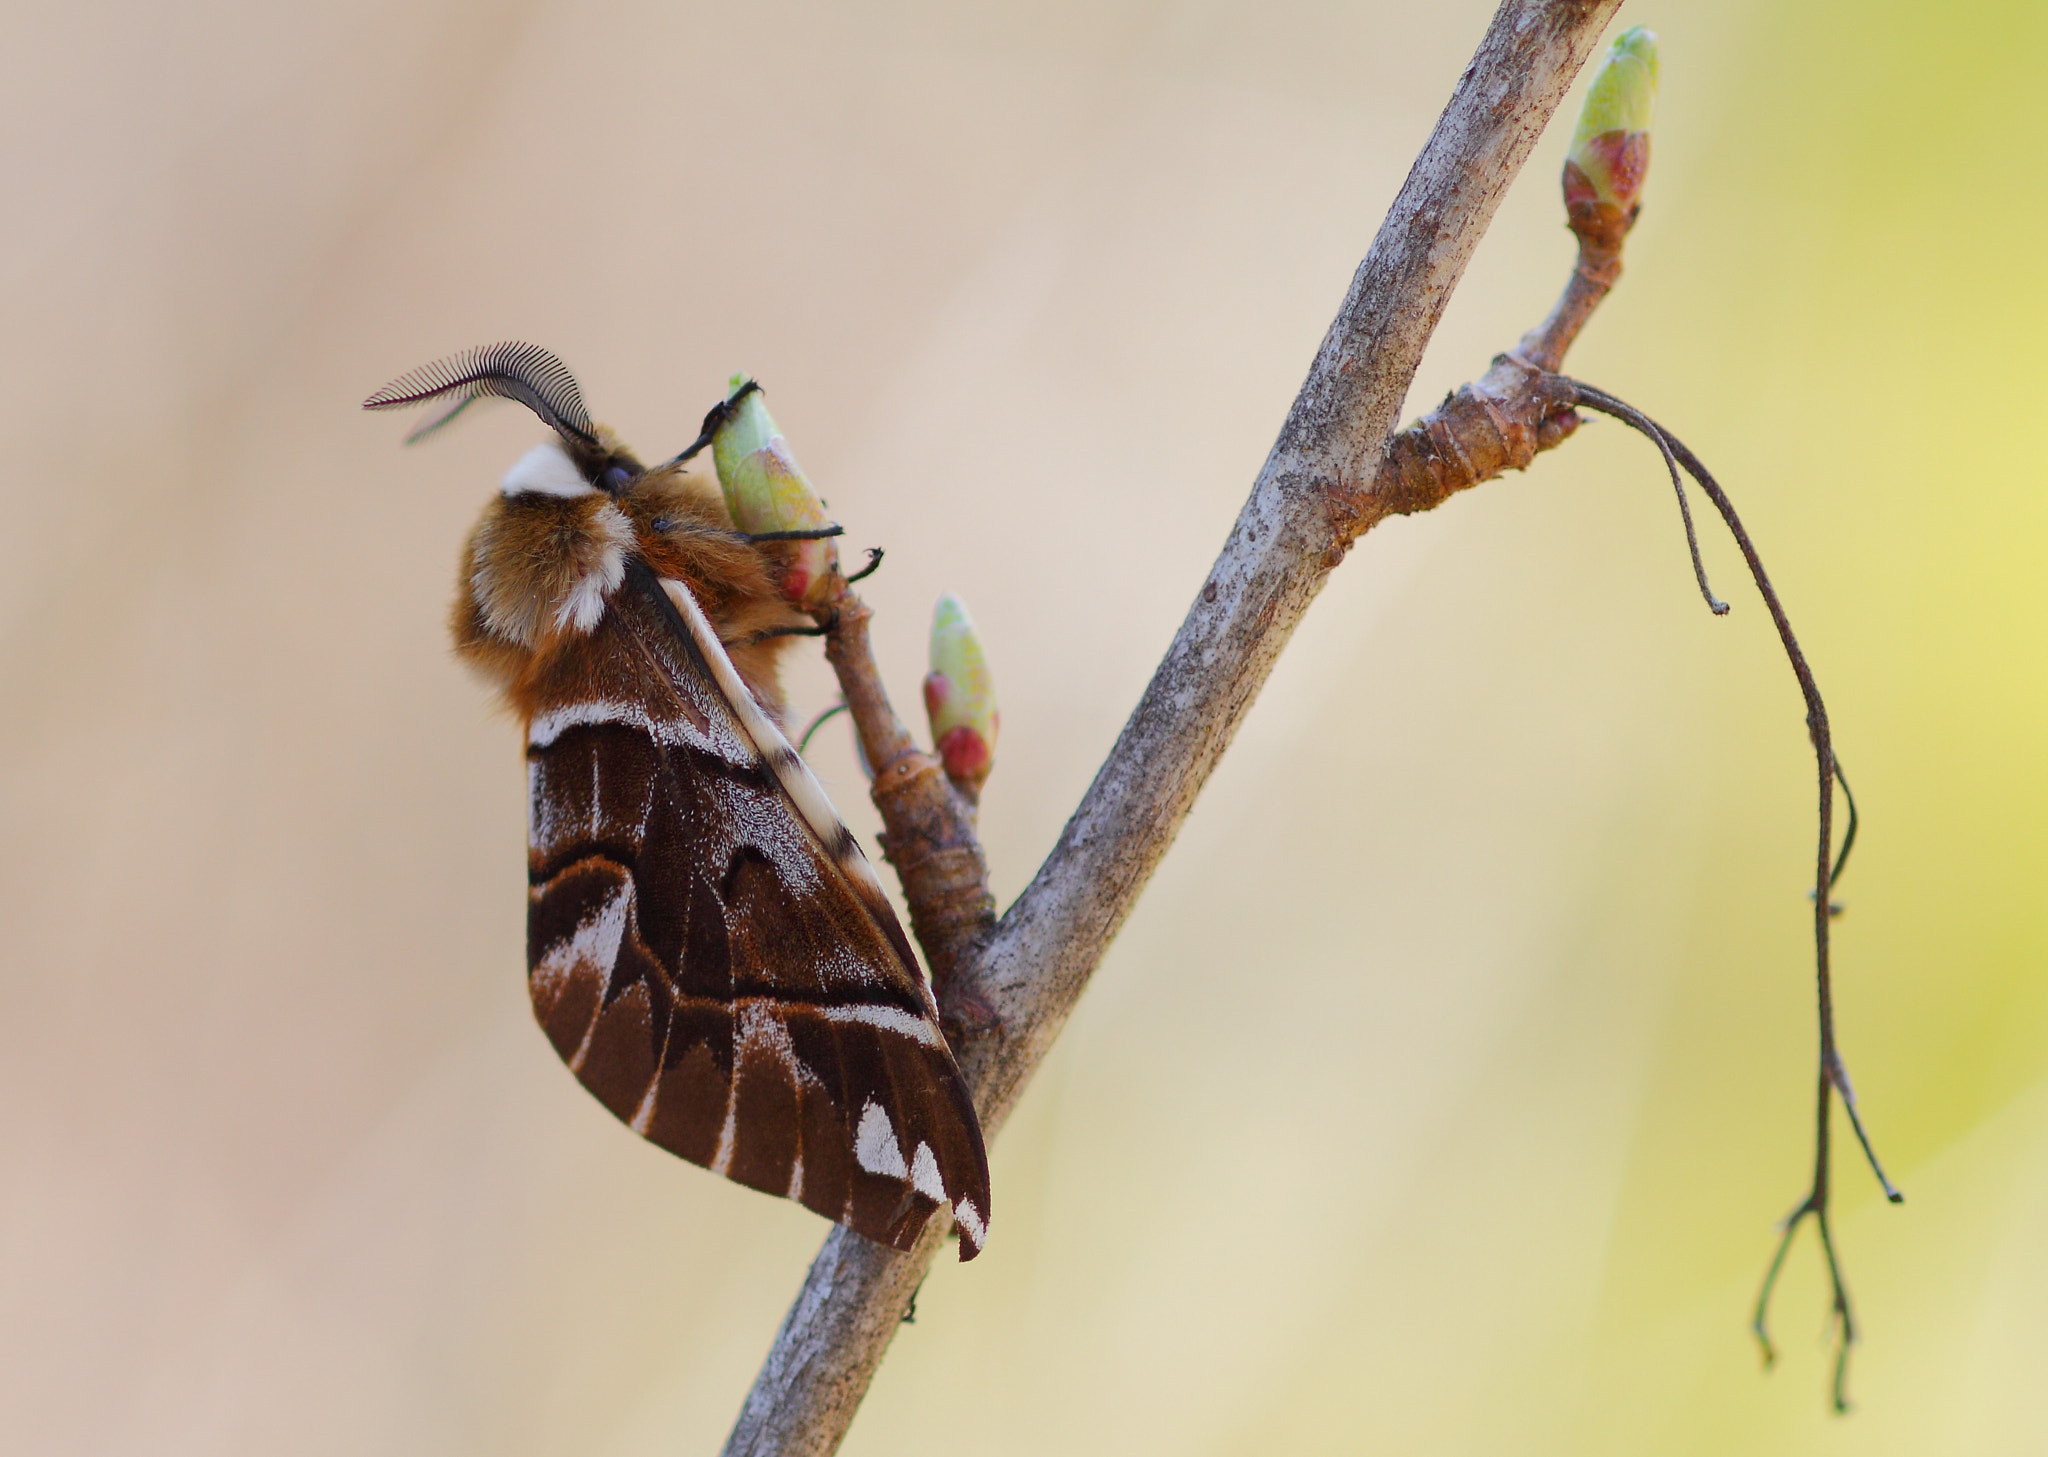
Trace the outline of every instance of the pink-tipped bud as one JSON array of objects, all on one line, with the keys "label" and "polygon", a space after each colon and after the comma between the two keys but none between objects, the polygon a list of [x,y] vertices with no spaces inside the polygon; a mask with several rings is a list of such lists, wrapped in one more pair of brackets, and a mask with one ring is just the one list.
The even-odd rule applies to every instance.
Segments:
[{"label": "pink-tipped bud", "polygon": [[[758,389],[742,397],[713,434],[712,451],[720,486],[736,529],[747,534],[819,530],[831,525],[824,506],[797,463],[786,439],[779,433]],[[820,604],[836,572],[837,553],[830,538],[777,543],[773,549],[780,566],[779,586],[786,599],[803,608]],[[733,375],[729,385],[729,401],[747,382],[746,375]]]},{"label": "pink-tipped bud", "polygon": [[991,770],[1000,719],[993,683],[982,644],[962,602],[946,593],[936,603],[930,640],[930,672],[924,681],[924,696],[934,744],[950,779],[974,793]]},{"label": "pink-tipped bud", "polygon": [[1651,122],[1658,77],[1657,41],[1653,32],[1637,26],[1616,37],[1588,91],[1564,168],[1564,195],[1573,230],[1589,242],[1616,248],[1637,214],[1649,162]]}]

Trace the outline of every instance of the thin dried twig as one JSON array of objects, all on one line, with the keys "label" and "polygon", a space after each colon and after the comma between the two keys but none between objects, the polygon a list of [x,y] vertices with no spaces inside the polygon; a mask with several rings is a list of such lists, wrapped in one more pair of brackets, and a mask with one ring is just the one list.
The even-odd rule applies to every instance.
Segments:
[{"label": "thin dried twig", "polygon": [[[1691,450],[1656,422],[1614,397],[1577,381],[1563,380],[1582,405],[1618,418],[1652,439],[1671,465],[1675,486],[1680,465],[1710,498],[1737,544],[1771,616],[1803,696],[1819,780],[1818,846],[1813,897],[1819,1047],[1813,1173],[1808,1193],[1786,1218],[1755,1307],[1752,1328],[1767,1367],[1776,1357],[1767,1329],[1768,1306],[1792,1239],[1806,1218],[1814,1219],[1831,1281],[1831,1311],[1837,1325],[1837,1348],[1831,1395],[1836,1411],[1848,1411],[1846,1384],[1848,1357],[1858,1336],[1829,1221],[1831,1156],[1830,1135],[1831,1099],[1838,1092],[1866,1159],[1890,1203],[1903,1203],[1903,1195],[1886,1176],[1864,1127],[1837,1041],[1833,1011],[1830,926],[1837,911],[1830,895],[1854,844],[1856,825],[1854,801],[1834,751],[1830,725],[1818,685],[1759,555],[1728,496]],[[1849,806],[1849,822],[1839,853],[1833,846],[1833,791],[1838,783]],[[1688,510],[1685,524],[1702,591],[1718,614],[1728,609],[1707,590]]]},{"label": "thin dried twig", "polygon": [[[1493,212],[1621,0],[1504,0],[1361,265],[1227,542],[1116,745],[1034,881],[942,988],[942,1005],[981,1004],[991,1015],[957,1047],[987,1135],[993,1138],[1052,1042],[1325,578],[1364,529],[1407,506],[1377,489],[1386,441],[1425,345]],[[944,1233],[936,1218],[915,1251],[902,1255],[834,1228],[785,1320],[725,1449],[728,1454],[824,1454],[835,1450]]]}]

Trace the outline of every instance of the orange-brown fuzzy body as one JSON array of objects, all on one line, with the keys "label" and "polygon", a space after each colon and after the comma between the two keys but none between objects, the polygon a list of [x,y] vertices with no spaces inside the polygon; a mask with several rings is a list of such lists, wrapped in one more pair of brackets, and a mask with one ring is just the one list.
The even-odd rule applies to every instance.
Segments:
[{"label": "orange-brown fuzzy body", "polygon": [[[634,475],[613,495],[589,487],[572,494],[512,489],[512,483],[486,507],[463,550],[450,626],[458,655],[494,685],[523,721],[535,713],[537,689],[553,659],[587,635],[622,582],[626,559],[636,554],[659,576],[687,584],[718,634],[744,683],[780,727],[784,712],[777,667],[788,637],[758,638],[761,633],[802,625],[805,621],[780,594],[770,557],[735,531],[718,490],[684,467],[666,466]],[[632,460],[621,448],[611,458]]]}]

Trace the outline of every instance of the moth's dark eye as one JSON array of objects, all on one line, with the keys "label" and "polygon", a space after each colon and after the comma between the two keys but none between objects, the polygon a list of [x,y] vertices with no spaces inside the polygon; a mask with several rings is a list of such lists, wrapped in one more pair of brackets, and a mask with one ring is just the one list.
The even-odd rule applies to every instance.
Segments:
[{"label": "moth's dark eye", "polygon": [[615,495],[624,488],[632,478],[634,473],[620,464],[612,464],[605,467],[596,483],[599,488],[606,493]]},{"label": "moth's dark eye", "polygon": [[673,530],[677,524],[674,519],[664,515],[653,518],[651,525],[655,532],[664,534]]}]

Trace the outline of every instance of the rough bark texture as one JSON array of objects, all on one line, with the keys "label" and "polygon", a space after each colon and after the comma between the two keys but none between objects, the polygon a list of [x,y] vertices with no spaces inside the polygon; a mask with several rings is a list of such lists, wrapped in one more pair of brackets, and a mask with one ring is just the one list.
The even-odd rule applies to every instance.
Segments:
[{"label": "rough bark texture", "polygon": [[[972,1000],[993,1012],[992,1023],[957,1049],[989,1138],[999,1130],[1172,839],[1323,580],[1362,531],[1406,505],[1391,473],[1378,489],[1385,444],[1424,348],[1492,213],[1621,0],[1504,0],[1361,265],[1231,534],[1133,715],[1037,877],[946,987],[947,1001]],[[834,1229],[783,1324],[725,1449],[728,1454],[828,1454],[836,1449],[943,1234],[936,1218],[915,1251],[902,1255]]]}]

